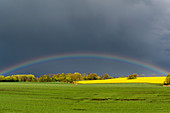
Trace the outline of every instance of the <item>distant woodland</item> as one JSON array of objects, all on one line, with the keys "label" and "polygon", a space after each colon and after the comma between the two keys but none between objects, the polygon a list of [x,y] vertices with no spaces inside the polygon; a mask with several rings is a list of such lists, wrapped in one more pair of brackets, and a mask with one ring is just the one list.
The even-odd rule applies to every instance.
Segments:
[{"label": "distant woodland", "polygon": [[[85,80],[98,80],[113,79],[113,77],[106,73],[103,75],[98,76],[96,73],[86,73],[88,74],[84,73],[82,74],[80,73],[77,72],[73,73],[67,73],[50,74],[41,75],[40,77],[36,77],[32,74],[25,74],[6,76],[6,77],[2,75],[0,75],[0,82],[55,82],[72,83],[76,83],[76,81]],[[140,75],[136,74],[133,74],[126,77],[129,79],[135,79]],[[139,76],[144,77],[146,76],[143,74]],[[118,78],[122,78],[125,76],[121,76]],[[153,77],[156,75],[154,74],[151,76]],[[160,75],[163,76],[165,75]]]},{"label": "distant woodland", "polygon": [[99,76],[95,73],[86,73],[88,74],[82,73],[84,74],[79,73],[75,72],[77,73],[70,73],[64,74],[66,73],[59,74],[61,73],[55,74],[46,74],[39,77],[35,77],[34,75],[30,74],[15,75],[7,76],[6,77],[2,75],[0,75],[0,82],[57,82],[72,83],[76,83],[76,81],[83,80],[100,80],[109,79],[113,79],[113,77],[108,75],[106,72],[104,75],[101,75]]}]

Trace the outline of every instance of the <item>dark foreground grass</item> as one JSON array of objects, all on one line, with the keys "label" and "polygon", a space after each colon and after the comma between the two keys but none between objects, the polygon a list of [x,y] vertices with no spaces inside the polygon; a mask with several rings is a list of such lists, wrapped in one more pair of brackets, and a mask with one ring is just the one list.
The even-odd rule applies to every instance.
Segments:
[{"label": "dark foreground grass", "polygon": [[163,87],[159,85],[147,84],[92,84],[82,85],[84,84],[77,85],[71,84],[49,83],[0,83],[0,113],[31,113],[82,113],[107,113],[111,112],[116,113],[170,113],[170,87]]}]

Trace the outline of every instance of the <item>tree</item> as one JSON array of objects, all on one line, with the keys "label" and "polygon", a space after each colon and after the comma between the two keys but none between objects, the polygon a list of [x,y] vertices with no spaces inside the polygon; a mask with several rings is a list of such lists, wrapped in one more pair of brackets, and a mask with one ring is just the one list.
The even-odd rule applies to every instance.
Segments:
[{"label": "tree", "polygon": [[68,74],[66,77],[66,82],[68,83],[72,83],[73,81],[69,76]]},{"label": "tree", "polygon": [[164,82],[164,85],[170,85],[170,73],[169,73],[166,78]]},{"label": "tree", "polygon": [[66,82],[75,83],[77,82],[75,81],[82,80],[82,77],[80,73],[76,72],[73,74],[71,74],[71,73],[66,76]]},{"label": "tree", "polygon": [[82,80],[82,77],[80,73],[76,72],[73,74],[75,83],[77,82],[75,81]]},{"label": "tree", "polygon": [[143,74],[140,76],[145,77],[145,75]]},{"label": "tree", "polygon": [[87,80],[87,77],[85,73],[83,73],[82,76],[83,76],[83,80]]},{"label": "tree", "polygon": [[60,73],[56,74],[53,74],[52,77],[52,81],[59,81]]},{"label": "tree", "polygon": [[106,72],[104,75],[104,79],[108,79],[109,77],[109,76]]},{"label": "tree", "polygon": [[97,80],[98,78],[97,74],[96,73],[92,73],[89,75],[91,81],[92,80]]},{"label": "tree", "polygon": [[77,80],[82,80],[82,77],[80,73],[76,72],[73,74],[76,76]]},{"label": "tree", "polygon": [[11,76],[11,80],[9,81],[14,82],[18,82],[18,81],[17,77],[13,76]]},{"label": "tree", "polygon": [[1,75],[0,76],[0,82],[4,81],[5,79],[5,77]]},{"label": "tree", "polygon": [[6,78],[5,76],[5,80],[9,82],[10,82],[11,78],[11,76],[7,76]]},{"label": "tree", "polygon": [[40,75],[39,82],[45,82],[44,78],[45,77],[41,76]]},{"label": "tree", "polygon": [[126,78],[131,79],[136,79],[138,76],[138,74],[133,74],[131,75],[130,75]]},{"label": "tree", "polygon": [[90,76],[91,75],[87,74],[86,80],[91,80]]}]

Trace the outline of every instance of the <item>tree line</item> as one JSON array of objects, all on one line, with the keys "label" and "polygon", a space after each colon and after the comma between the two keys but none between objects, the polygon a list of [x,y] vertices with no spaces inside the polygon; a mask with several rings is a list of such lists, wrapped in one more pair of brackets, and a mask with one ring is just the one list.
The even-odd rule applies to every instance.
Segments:
[{"label": "tree line", "polygon": [[[40,77],[36,77],[32,74],[28,74],[16,75],[6,76],[6,77],[2,75],[0,75],[0,82],[55,82],[72,83],[76,83],[76,81],[85,80],[100,80],[109,79],[113,79],[113,77],[108,75],[106,72],[104,75],[101,75],[99,76],[95,73],[86,73],[88,74],[84,73],[82,74],[80,73],[77,72],[73,73],[67,73],[50,74],[41,75]],[[135,74],[128,75],[127,78],[128,79],[136,79],[140,75],[133,73]],[[168,84],[169,86],[170,82],[170,74],[168,74],[168,75],[164,83],[164,84]],[[145,77],[144,73],[143,75],[142,73],[141,77]],[[119,78],[124,78],[124,76],[119,76]],[[152,77],[155,77],[155,74],[152,74]],[[161,75],[162,77],[165,75]]]},{"label": "tree line", "polygon": [[0,82],[57,82],[72,83],[76,83],[76,81],[83,80],[100,80],[109,79],[113,79],[113,77],[108,75],[106,72],[104,75],[101,75],[99,76],[95,73],[83,73],[83,74],[75,72],[76,73],[67,73],[50,74],[41,75],[40,77],[35,77],[34,75],[30,74],[16,75],[6,76],[6,77],[2,75],[0,75]]}]

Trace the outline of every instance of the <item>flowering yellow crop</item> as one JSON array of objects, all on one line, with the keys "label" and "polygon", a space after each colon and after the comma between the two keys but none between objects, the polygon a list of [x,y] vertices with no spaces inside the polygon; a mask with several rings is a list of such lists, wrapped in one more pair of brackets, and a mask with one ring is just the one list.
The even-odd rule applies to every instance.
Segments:
[{"label": "flowering yellow crop", "polygon": [[82,81],[78,81],[79,84],[88,84],[103,83],[156,83],[163,84],[163,82],[164,82],[166,77],[137,77],[137,79],[127,79],[126,77],[124,78],[117,78],[113,79],[99,80],[90,80]]}]

